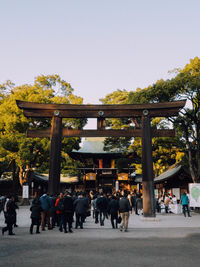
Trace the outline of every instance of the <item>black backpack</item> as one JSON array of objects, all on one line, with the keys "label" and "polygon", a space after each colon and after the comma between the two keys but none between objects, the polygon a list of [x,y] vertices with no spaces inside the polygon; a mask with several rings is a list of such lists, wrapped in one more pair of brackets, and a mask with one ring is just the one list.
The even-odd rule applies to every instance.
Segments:
[{"label": "black backpack", "polygon": [[62,199],[61,198],[58,202],[57,206],[57,210],[60,211],[64,211],[64,203]]}]

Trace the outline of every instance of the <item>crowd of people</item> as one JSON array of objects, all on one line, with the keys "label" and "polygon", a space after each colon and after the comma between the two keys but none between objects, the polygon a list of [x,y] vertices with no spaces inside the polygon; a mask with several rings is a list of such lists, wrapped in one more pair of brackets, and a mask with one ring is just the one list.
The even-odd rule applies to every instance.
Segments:
[{"label": "crowd of people", "polygon": [[[30,208],[31,213],[30,217],[31,219],[30,234],[33,234],[34,226],[36,226],[36,233],[39,234],[41,229],[42,231],[51,230],[58,226],[59,232],[69,233],[73,233],[72,226],[74,221],[74,229],[78,228],[83,229],[85,220],[88,216],[92,216],[95,224],[100,224],[100,226],[104,226],[105,219],[110,219],[112,229],[118,228],[122,231],[128,231],[128,222],[130,213],[134,210],[137,215],[141,214],[142,204],[141,194],[132,193],[125,191],[110,194],[106,194],[102,192],[98,192],[90,191],[89,193],[81,192],[72,192],[66,191],[54,196],[50,196],[46,193],[40,196],[41,195],[36,191]],[[16,209],[18,208],[14,196],[7,196],[0,201],[0,212],[4,211],[5,222],[7,226],[2,228],[2,235],[7,231],[9,235],[14,235],[13,228],[17,227],[16,220]]]},{"label": "crowd of people", "polygon": [[[29,233],[33,234],[34,225],[36,228],[36,233],[40,234],[40,226],[42,231],[51,230],[58,226],[59,232],[69,233],[73,233],[72,226],[75,222],[74,229],[78,228],[83,229],[85,220],[88,216],[92,216],[95,224],[100,224],[100,226],[104,226],[105,219],[109,219],[111,223],[111,227],[114,229],[120,228],[120,231],[128,231],[129,214],[133,212],[138,215],[143,214],[143,208],[142,195],[135,191],[131,193],[127,191],[119,191],[112,194],[105,194],[103,191],[99,192],[90,191],[89,193],[83,192],[72,192],[66,191],[54,196],[50,196],[46,193],[41,195],[36,191],[30,208],[31,216],[30,214],[31,222]],[[7,230],[9,235],[14,235],[13,228],[17,226],[16,219],[16,209],[18,209],[15,197],[11,195],[6,197],[0,197],[0,212],[4,211],[5,222],[7,226],[2,228],[2,232],[3,236]],[[169,203],[177,203],[176,197],[168,194],[161,196],[156,200],[156,206],[157,212],[161,212],[162,205],[164,205],[165,211],[167,214],[169,211]],[[181,198],[181,202],[183,207],[183,213],[185,217],[187,212],[189,218],[190,217],[189,206],[188,208],[189,201],[188,196],[184,193]]]},{"label": "crowd of people", "polygon": [[171,195],[168,193],[162,195],[162,194],[157,198],[156,203],[156,209],[158,213],[161,213],[163,211],[166,213],[172,212],[170,210],[170,204],[176,205],[176,204],[180,203],[182,206],[183,213],[186,218],[186,214],[189,216],[187,217],[191,217],[190,213],[189,202],[189,198],[188,193],[187,195],[184,191],[181,197],[180,202],[175,195]]}]

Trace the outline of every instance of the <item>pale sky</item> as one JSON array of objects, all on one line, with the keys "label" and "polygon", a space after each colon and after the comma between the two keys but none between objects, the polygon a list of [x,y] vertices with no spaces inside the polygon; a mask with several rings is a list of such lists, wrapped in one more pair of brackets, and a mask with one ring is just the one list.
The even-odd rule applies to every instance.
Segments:
[{"label": "pale sky", "polygon": [[58,74],[74,88],[74,94],[84,97],[84,103],[98,104],[99,99],[118,89],[134,90],[138,87],[143,88],[162,78],[168,78],[168,71],[178,67],[183,67],[190,59],[200,55],[200,0],[194,0],[72,0],[0,0],[0,84],[9,79],[17,85],[32,83],[35,77],[41,74]]}]

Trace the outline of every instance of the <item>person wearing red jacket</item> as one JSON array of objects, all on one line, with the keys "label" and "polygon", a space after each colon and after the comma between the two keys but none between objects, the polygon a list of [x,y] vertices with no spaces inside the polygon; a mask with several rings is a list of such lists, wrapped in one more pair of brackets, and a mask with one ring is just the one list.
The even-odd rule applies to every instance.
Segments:
[{"label": "person wearing red jacket", "polygon": [[61,232],[63,231],[64,217],[64,202],[63,193],[60,193],[60,194],[55,203],[56,211],[57,216],[58,214],[59,227],[59,231]]}]

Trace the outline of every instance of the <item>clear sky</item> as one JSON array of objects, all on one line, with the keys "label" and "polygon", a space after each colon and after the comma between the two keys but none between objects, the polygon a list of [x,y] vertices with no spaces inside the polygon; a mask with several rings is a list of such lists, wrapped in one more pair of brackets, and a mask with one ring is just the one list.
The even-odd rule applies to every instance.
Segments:
[{"label": "clear sky", "polygon": [[143,88],[162,78],[168,78],[168,71],[178,67],[183,67],[190,59],[200,55],[200,0],[194,0],[61,0],[0,0],[0,84],[9,79],[17,85],[32,83],[35,77],[41,74],[58,74],[75,89],[74,93],[84,98],[84,103],[97,104],[98,100],[117,89],[134,90],[138,87]]}]

